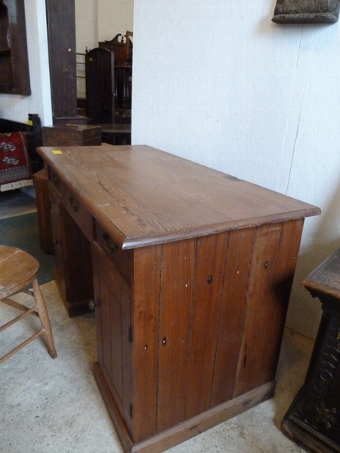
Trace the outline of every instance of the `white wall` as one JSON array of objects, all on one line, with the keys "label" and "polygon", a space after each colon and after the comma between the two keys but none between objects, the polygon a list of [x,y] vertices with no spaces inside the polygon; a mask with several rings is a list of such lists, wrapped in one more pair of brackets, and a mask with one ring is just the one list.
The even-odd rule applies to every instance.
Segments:
[{"label": "white wall", "polygon": [[31,0],[25,2],[26,27],[31,89],[32,94],[28,96],[0,94],[0,117],[18,122],[27,123],[29,113],[38,114],[40,117],[42,125],[48,125],[52,124],[52,115],[48,52],[45,0]]},{"label": "white wall", "polygon": [[133,31],[133,16],[134,0],[86,0],[86,3],[82,0],[75,0],[76,22],[76,42],[77,52],[82,53],[87,49],[91,49],[98,46],[98,41],[111,40],[119,33],[123,34],[127,31]]},{"label": "white wall", "polygon": [[124,34],[128,31],[133,31],[133,16],[134,0],[98,0],[98,41],[110,40],[119,33]]},{"label": "white wall", "polygon": [[194,6],[192,0],[135,0],[134,21],[134,66],[133,81],[132,140],[133,144],[148,144],[318,206],[323,210],[322,216],[306,219],[303,237],[287,322],[288,326],[313,338],[319,325],[320,303],[311,298],[301,284],[302,279],[322,260],[340,244],[339,212],[340,208],[340,94],[338,49],[340,45],[340,24],[328,25],[276,25],[271,21],[276,1],[251,2],[244,0],[196,0]]}]

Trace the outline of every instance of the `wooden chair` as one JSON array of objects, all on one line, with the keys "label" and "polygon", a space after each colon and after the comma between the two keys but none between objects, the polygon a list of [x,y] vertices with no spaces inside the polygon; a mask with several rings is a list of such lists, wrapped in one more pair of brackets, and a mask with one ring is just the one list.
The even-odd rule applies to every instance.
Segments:
[{"label": "wooden chair", "polygon": [[[39,263],[35,258],[26,252],[18,248],[7,246],[0,246],[0,301],[23,312],[19,315],[0,327],[0,332],[4,332],[3,331],[30,314],[37,316],[40,320],[41,325],[41,329],[22,343],[15,347],[9,352],[0,358],[0,364],[7,359],[41,335],[45,336],[49,353],[53,359],[57,356],[55,348],[49,319],[42,292],[38,283],[37,276],[39,268]],[[33,296],[35,303],[33,307],[27,307],[9,298],[8,297],[20,292]],[[32,290],[26,288],[32,284]]]}]

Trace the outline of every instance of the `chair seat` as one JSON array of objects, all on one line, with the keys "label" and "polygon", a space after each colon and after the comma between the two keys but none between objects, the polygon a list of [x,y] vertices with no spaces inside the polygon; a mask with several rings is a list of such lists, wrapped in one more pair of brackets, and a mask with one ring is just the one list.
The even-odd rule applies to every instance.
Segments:
[{"label": "chair seat", "polygon": [[[50,323],[42,292],[38,282],[37,276],[39,269],[39,262],[32,256],[26,252],[18,248],[7,246],[0,246],[0,301],[22,312],[22,313],[4,324],[0,326],[0,332],[4,331],[15,323],[20,321],[29,315],[34,315],[39,317],[41,325],[41,329],[32,335],[19,345],[13,348],[6,354],[0,358],[0,363],[5,361],[18,351],[43,334],[46,340],[49,353],[53,359],[58,355],[55,349]],[[33,306],[28,307],[8,297],[20,292],[33,296],[35,302]],[[32,285],[32,290],[27,290],[27,285]]]},{"label": "chair seat", "polygon": [[36,277],[39,270],[39,262],[32,256],[26,252],[18,248],[6,246],[0,246],[0,299],[7,297],[18,292],[32,282]]}]

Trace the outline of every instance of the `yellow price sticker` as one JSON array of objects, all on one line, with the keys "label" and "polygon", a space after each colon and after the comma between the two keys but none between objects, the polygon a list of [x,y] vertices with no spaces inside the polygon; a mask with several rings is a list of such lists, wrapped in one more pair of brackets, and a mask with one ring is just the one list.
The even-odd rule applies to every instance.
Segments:
[{"label": "yellow price sticker", "polygon": [[53,154],[58,154],[56,155],[62,154],[64,153],[60,150],[53,150],[53,152],[52,150]]}]

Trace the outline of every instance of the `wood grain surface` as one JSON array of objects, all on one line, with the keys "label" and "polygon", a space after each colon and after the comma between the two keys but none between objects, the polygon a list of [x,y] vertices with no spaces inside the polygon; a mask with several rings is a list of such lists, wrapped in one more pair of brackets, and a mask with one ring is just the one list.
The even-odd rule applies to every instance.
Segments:
[{"label": "wood grain surface", "polygon": [[96,147],[64,147],[59,148],[47,147],[38,148],[38,152],[55,173],[61,177],[71,190],[75,190],[80,200],[100,223],[106,228],[115,225],[111,232],[117,244],[124,248],[133,248],[153,244],[206,235],[229,230],[254,226],[270,222],[277,222],[320,214],[319,208],[195,163],[148,146],[117,146],[103,145]]}]

